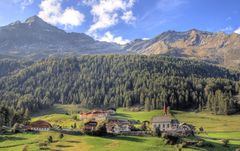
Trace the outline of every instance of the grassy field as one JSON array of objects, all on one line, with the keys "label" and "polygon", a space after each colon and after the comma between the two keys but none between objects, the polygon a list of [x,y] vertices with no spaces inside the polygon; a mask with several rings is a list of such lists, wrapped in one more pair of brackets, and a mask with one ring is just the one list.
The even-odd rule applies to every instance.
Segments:
[{"label": "grassy field", "polygon": [[[0,136],[0,151],[21,151],[25,145],[29,151],[39,151],[39,142],[47,141],[48,136],[53,136],[54,142],[48,146],[48,150],[63,151],[75,151],[79,150],[84,151],[124,151],[128,150],[135,151],[171,151],[176,150],[174,146],[164,145],[163,139],[155,137],[128,137],[124,136],[112,137],[103,137],[81,136],[65,135],[61,141],[58,137],[60,133],[54,132],[43,132],[36,134],[26,134],[4,135]],[[234,151],[238,146],[240,149],[240,140],[233,140],[236,139],[240,139],[240,115],[226,116],[218,116],[205,113],[184,112],[180,111],[173,111],[173,115],[181,122],[185,122],[190,123],[198,127],[203,126],[207,133],[198,135],[205,138],[204,140],[214,145],[214,148],[209,147],[201,148],[184,148],[183,151],[194,151],[198,150],[207,151]],[[77,128],[84,124],[73,116],[77,116],[79,119],[77,112],[85,110],[76,105],[55,105],[50,109],[33,115],[32,121],[40,120],[45,120],[54,125],[59,125],[69,128],[73,123],[77,123]],[[146,120],[150,120],[154,116],[160,115],[163,113],[158,110],[147,112],[131,112],[125,109],[121,108],[117,110],[117,117],[121,117],[143,121]],[[223,147],[221,140],[223,139],[230,139],[230,143],[229,147]],[[73,113],[72,115],[64,114],[66,113]]]},{"label": "grassy field", "polygon": [[0,140],[5,143],[0,143],[0,150],[9,151],[21,151],[26,144],[29,151],[38,151],[39,147],[38,142],[46,141],[49,135],[53,136],[54,143],[51,144],[47,147],[52,150],[72,151],[76,150],[87,151],[124,151],[128,150],[135,151],[157,151],[164,150],[169,151],[173,150],[172,146],[165,145],[162,139],[154,137],[120,137],[122,136],[116,137],[99,137],[83,136],[79,136],[65,135],[63,139],[59,140],[58,136],[59,134],[55,132],[42,132],[38,134],[18,134],[11,136],[4,136],[9,138],[6,140]]},{"label": "grassy field", "polygon": [[[227,116],[223,115],[215,115],[208,113],[202,113],[189,112],[177,111],[173,111],[174,115],[179,121],[193,124],[194,125],[198,128],[202,126],[205,130],[206,131],[212,131],[216,132],[227,131],[240,131],[240,114],[236,115],[231,115]],[[240,138],[240,135],[239,136]]]}]

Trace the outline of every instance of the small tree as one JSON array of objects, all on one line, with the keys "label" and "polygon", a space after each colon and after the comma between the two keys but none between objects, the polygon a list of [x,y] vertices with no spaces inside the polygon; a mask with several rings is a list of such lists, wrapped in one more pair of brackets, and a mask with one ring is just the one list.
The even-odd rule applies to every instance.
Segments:
[{"label": "small tree", "polygon": [[74,118],[72,119],[76,121],[77,119],[77,115],[75,115],[71,118]]},{"label": "small tree", "polygon": [[63,139],[64,135],[63,133],[60,133],[59,138],[62,139]]},{"label": "small tree", "polygon": [[19,131],[17,130],[19,127],[19,123],[15,123],[11,130],[13,134],[14,133],[17,133]]},{"label": "small tree", "polygon": [[161,133],[159,125],[156,129],[155,127],[155,135],[159,137],[161,136]]},{"label": "small tree", "polygon": [[48,143],[52,143],[53,142],[53,138],[54,137],[50,136],[48,138]]},{"label": "small tree", "polygon": [[229,143],[229,140],[228,139],[224,139],[223,141],[222,139],[223,145],[223,146],[228,147]]},{"label": "small tree", "polygon": [[199,128],[200,133],[203,133],[204,132],[204,128],[202,127]]},{"label": "small tree", "polygon": [[146,131],[147,130],[147,126],[145,122],[143,122],[141,126],[141,130]]},{"label": "small tree", "polygon": [[96,128],[95,135],[102,136],[106,134],[107,132],[106,127],[106,123],[104,122],[99,122]]}]

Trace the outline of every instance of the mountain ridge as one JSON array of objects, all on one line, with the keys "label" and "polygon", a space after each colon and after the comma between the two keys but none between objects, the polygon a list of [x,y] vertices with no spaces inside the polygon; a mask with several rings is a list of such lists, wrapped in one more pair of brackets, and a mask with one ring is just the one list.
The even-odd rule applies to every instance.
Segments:
[{"label": "mountain ridge", "polygon": [[[192,29],[184,32],[168,31],[163,33],[151,39],[147,40],[136,40],[128,44],[124,47],[127,51],[137,53],[149,55],[154,54],[163,54],[177,57],[194,58],[213,63],[223,64],[227,66],[235,66],[239,64],[240,52],[240,35],[235,33],[231,34],[227,34],[223,32],[219,32],[213,33],[215,32],[201,31],[196,29]],[[233,54],[234,51],[234,56]]]},{"label": "mountain ridge", "polygon": [[151,39],[147,40],[137,39],[123,46],[113,43],[98,41],[83,33],[79,33],[73,32],[69,33],[65,31],[47,23],[37,16],[32,16],[23,22],[17,21],[2,27],[0,27],[0,54],[5,55],[25,57],[36,59],[56,56],[90,54],[121,54],[125,53],[149,55],[157,54],[194,59],[227,66],[232,67],[240,66],[240,35],[235,33],[231,34],[227,34],[223,32],[214,32],[202,31],[197,29],[193,29],[183,32],[179,32],[172,30],[164,32]]},{"label": "mountain ridge", "polygon": [[34,16],[27,19],[23,22],[17,21],[6,26],[0,27],[0,53],[5,54],[33,57],[46,57],[54,55],[75,54],[88,54],[111,53],[122,53],[119,45],[112,43],[101,42],[95,40],[91,37],[83,33],[68,33],[63,30],[49,24],[45,22],[37,16]]}]

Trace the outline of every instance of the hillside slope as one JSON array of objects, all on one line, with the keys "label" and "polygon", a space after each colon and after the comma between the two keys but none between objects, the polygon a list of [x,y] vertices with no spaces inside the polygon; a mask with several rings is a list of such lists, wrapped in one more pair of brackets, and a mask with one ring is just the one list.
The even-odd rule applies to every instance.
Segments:
[{"label": "hillside slope", "polygon": [[6,104],[19,108],[28,108],[32,111],[48,107],[55,103],[69,104],[73,103],[80,104],[84,107],[90,108],[99,107],[107,107],[111,106],[118,107],[129,107],[137,105],[144,106],[146,110],[158,109],[162,107],[164,101],[174,109],[207,109],[218,114],[225,114],[234,113],[237,109],[235,97],[239,92],[239,86],[237,80],[239,80],[239,73],[235,73],[227,69],[197,61],[157,56],[129,55],[98,55],[96,56],[82,56],[78,58],[62,58],[48,59],[37,62],[21,70],[13,75],[0,79],[0,100]]}]

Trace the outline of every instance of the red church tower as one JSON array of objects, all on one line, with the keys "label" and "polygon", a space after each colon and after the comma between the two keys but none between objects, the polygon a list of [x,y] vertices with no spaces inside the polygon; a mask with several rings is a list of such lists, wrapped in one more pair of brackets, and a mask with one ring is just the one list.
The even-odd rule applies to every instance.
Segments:
[{"label": "red church tower", "polygon": [[167,115],[168,110],[165,102],[164,103],[163,109],[164,115]]}]

